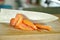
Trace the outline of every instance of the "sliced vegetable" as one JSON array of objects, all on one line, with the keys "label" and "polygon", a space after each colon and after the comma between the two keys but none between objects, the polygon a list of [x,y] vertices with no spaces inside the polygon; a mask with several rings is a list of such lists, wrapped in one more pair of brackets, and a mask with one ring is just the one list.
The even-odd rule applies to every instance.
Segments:
[{"label": "sliced vegetable", "polygon": [[51,27],[49,26],[44,25],[37,23],[34,25],[38,28],[43,29],[50,31],[51,29]]},{"label": "sliced vegetable", "polygon": [[25,24],[33,28],[33,29],[37,29],[37,28],[34,24],[34,23],[27,19],[24,19],[23,22]]},{"label": "sliced vegetable", "polygon": [[25,16],[21,14],[18,14],[14,17],[16,18],[11,18],[10,23],[10,25],[16,28],[17,29],[25,30],[29,31],[36,30],[41,31],[42,30],[46,30],[50,31],[52,29],[50,28],[52,27],[48,26],[38,23],[34,23],[28,19],[26,18],[25,17]]},{"label": "sliced vegetable", "polygon": [[15,18],[12,18],[10,21],[10,25],[13,26],[15,25]]}]

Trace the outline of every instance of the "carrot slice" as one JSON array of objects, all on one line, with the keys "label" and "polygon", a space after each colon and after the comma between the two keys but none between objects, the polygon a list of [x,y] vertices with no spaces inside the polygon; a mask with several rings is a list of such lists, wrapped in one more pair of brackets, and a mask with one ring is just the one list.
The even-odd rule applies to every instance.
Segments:
[{"label": "carrot slice", "polygon": [[43,29],[50,31],[51,29],[51,27],[49,26],[44,25],[37,23],[34,25],[38,28]]},{"label": "carrot slice", "polygon": [[17,16],[19,16],[19,18],[15,26],[15,28],[21,29],[24,30],[32,30],[34,29],[30,28],[24,24],[22,22],[24,17],[22,15],[18,14]]},{"label": "carrot slice", "polygon": [[24,15],[20,14],[16,14],[15,18],[19,19],[19,18]]},{"label": "carrot slice", "polygon": [[34,29],[38,29],[37,28],[30,20],[26,19],[25,20],[24,18],[23,23],[29,26]]},{"label": "carrot slice", "polygon": [[[22,14],[17,14],[14,21],[15,23],[15,27],[18,27],[22,22],[23,20],[24,22],[24,23],[28,25],[29,27],[31,25],[33,29],[37,29],[35,25],[30,21],[26,19],[24,20],[22,19],[24,18]],[[26,23],[26,22],[27,22],[28,23]]]},{"label": "carrot slice", "polygon": [[18,28],[19,29],[26,31],[30,31],[35,30],[31,28],[22,23],[22,24],[19,25]]},{"label": "carrot slice", "polygon": [[10,25],[13,26],[15,25],[15,18],[12,18],[10,21]]},{"label": "carrot slice", "polygon": [[17,23],[17,22],[21,16],[23,14],[16,14],[15,19],[15,23]]},{"label": "carrot slice", "polygon": [[14,17],[16,18],[12,18],[10,21],[10,25],[12,26],[16,26],[15,25],[21,16],[20,15],[22,14],[18,14]]},{"label": "carrot slice", "polygon": [[19,13],[16,17],[16,20],[18,17],[17,24],[16,22],[15,27],[18,27],[22,22],[24,17],[20,14]]}]

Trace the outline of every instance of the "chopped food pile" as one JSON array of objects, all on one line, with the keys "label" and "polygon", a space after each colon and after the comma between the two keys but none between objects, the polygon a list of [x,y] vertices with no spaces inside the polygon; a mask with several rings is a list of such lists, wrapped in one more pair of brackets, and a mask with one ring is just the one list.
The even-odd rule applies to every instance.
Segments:
[{"label": "chopped food pile", "polygon": [[45,30],[50,31],[52,29],[50,28],[52,27],[48,26],[38,23],[34,23],[23,15],[21,14],[16,14],[15,18],[11,18],[10,23],[11,26],[17,29],[18,29],[22,30],[27,31],[40,30]]}]

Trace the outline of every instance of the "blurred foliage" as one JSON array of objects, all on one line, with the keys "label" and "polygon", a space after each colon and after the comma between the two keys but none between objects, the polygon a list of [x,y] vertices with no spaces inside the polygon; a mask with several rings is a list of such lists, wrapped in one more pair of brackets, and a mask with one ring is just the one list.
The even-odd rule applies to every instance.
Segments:
[{"label": "blurred foliage", "polygon": [[25,8],[24,10],[34,11],[41,12],[49,13],[56,14],[60,14],[60,7],[46,7],[48,8],[41,7],[38,7],[34,8]]}]

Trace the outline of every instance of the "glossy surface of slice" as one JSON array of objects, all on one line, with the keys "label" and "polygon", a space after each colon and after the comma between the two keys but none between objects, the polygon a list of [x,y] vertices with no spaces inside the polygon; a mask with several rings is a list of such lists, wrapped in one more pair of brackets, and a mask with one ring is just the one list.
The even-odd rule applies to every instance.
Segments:
[{"label": "glossy surface of slice", "polygon": [[44,29],[50,31],[51,29],[51,27],[49,26],[44,25],[37,23],[36,22],[35,26],[41,29]]},{"label": "glossy surface of slice", "polygon": [[37,29],[37,28],[34,24],[34,23],[27,19],[24,19],[23,22],[25,24],[33,28],[33,29]]}]

